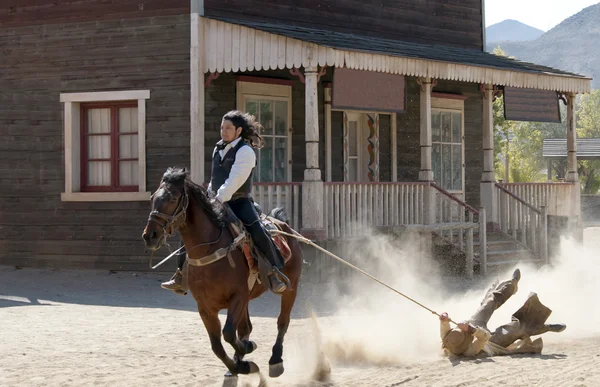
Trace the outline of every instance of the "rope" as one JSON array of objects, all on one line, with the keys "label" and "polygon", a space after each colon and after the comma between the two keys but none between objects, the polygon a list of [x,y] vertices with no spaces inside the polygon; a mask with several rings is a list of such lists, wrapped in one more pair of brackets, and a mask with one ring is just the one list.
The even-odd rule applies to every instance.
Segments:
[{"label": "rope", "polygon": [[[366,272],[341,258],[318,245],[313,242],[309,239],[301,235],[294,230],[294,234],[287,233],[279,230],[269,230],[269,232],[283,235],[297,239],[299,241],[312,246],[321,251],[332,257],[342,263],[350,267],[354,270],[366,276],[412,302],[425,309],[431,313],[441,317],[441,315],[410,297],[406,295]],[[448,320],[456,325],[459,325],[451,319]]]}]

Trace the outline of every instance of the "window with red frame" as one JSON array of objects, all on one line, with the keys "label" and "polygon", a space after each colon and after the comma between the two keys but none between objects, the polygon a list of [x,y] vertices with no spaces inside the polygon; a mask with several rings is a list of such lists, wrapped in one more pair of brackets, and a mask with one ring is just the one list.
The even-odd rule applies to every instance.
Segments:
[{"label": "window with red frame", "polygon": [[136,100],[131,102],[99,103],[81,104],[81,192],[125,192],[138,191],[138,111]]}]

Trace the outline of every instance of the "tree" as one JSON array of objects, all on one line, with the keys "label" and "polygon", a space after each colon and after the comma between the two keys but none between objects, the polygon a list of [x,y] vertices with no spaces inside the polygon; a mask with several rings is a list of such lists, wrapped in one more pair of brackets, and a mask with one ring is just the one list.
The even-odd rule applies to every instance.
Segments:
[{"label": "tree", "polygon": [[[578,137],[583,138],[600,138],[600,90],[595,90],[590,93],[582,95],[576,107],[576,120]],[[579,162],[578,170],[582,187],[582,193],[587,194],[597,194],[600,190],[600,160],[583,160]]]}]

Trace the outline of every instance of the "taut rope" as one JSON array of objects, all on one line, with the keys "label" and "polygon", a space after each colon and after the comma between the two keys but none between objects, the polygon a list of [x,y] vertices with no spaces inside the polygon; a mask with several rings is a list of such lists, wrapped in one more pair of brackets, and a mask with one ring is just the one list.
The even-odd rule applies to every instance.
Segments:
[{"label": "taut rope", "polygon": [[[392,287],[361,269],[355,266],[334,254],[312,242],[310,239],[306,238],[294,230],[294,234],[292,234],[278,230],[269,230],[271,233],[285,235],[285,236],[294,238],[303,243],[310,245],[332,257],[342,263],[350,267],[354,270],[366,276],[391,290],[401,296],[405,298],[439,317],[442,317],[437,312],[427,307],[415,300]],[[448,320],[456,325],[459,325],[451,319]]]}]

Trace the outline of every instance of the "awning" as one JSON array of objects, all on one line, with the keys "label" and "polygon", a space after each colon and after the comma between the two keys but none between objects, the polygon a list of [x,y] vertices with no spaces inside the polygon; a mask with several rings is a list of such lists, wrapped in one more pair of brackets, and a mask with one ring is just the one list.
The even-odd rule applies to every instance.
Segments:
[{"label": "awning", "polygon": [[[590,160],[591,159],[600,159],[600,138],[587,138],[585,139],[577,139],[577,158],[581,160],[584,159]],[[543,157],[559,159],[566,159],[568,154],[567,149],[567,139],[543,139]]]},{"label": "awning", "polygon": [[482,51],[448,46],[423,44],[287,25],[251,21],[204,17],[204,68],[206,72],[227,72],[286,69],[314,66],[330,66],[448,80],[578,93],[589,92],[592,78],[543,66],[498,56]]}]

